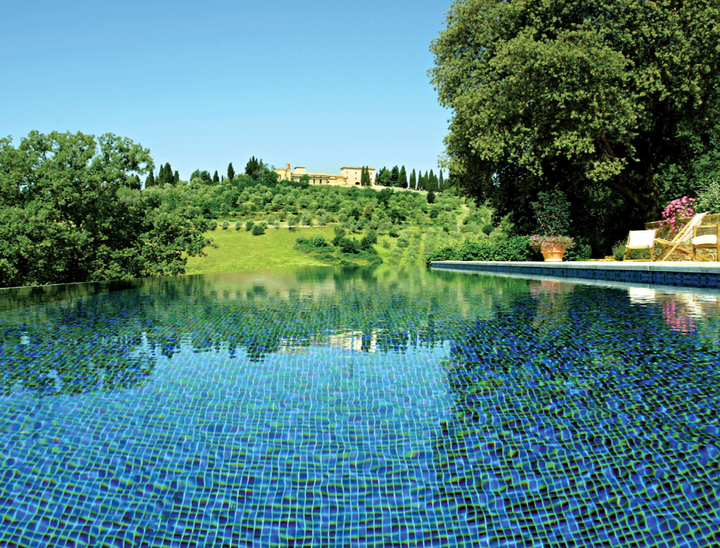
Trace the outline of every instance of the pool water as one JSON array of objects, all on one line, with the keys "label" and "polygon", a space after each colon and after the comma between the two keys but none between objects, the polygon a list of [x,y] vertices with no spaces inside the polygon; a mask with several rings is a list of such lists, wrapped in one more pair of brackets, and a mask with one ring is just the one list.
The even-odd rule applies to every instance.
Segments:
[{"label": "pool water", "polygon": [[79,285],[0,291],[0,546],[38,547],[434,546],[457,547],[698,547],[720,545],[720,292],[634,287],[407,269],[343,269],[321,268],[184,277],[102,285]]}]

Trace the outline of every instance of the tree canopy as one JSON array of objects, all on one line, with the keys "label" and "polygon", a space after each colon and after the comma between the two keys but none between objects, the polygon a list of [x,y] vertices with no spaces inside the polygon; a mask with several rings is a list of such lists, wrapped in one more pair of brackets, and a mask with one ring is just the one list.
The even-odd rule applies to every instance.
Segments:
[{"label": "tree canopy", "polygon": [[718,151],[716,127],[720,116],[720,4],[715,0],[659,0],[652,2],[641,0],[456,0],[447,13],[447,27],[431,45],[436,65],[429,71],[441,104],[452,110],[450,131],[446,138],[446,162],[454,181],[480,197],[493,200],[501,213],[513,210],[521,220],[539,191],[560,186],[575,204],[619,202],[618,208],[636,212],[636,221],[660,219],[661,182],[670,166],[692,176],[687,166],[688,149],[700,155]]},{"label": "tree canopy", "polygon": [[10,138],[0,139],[0,286],[9,286],[135,278],[184,273],[185,255],[197,255],[210,242],[202,236],[208,223],[191,210],[170,212],[159,208],[161,187],[152,187],[140,192],[139,176],[152,171],[153,163],[148,150],[128,139],[105,133],[97,139],[91,135],[53,132],[47,135],[32,131],[15,149]]}]

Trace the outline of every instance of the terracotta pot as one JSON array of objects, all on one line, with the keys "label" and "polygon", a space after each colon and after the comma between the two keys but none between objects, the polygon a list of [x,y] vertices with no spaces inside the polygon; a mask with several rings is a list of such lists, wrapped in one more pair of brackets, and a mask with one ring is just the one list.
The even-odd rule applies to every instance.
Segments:
[{"label": "terracotta pot", "polygon": [[541,246],[541,251],[545,262],[562,262],[562,259],[566,250],[566,246],[557,244],[543,243]]}]

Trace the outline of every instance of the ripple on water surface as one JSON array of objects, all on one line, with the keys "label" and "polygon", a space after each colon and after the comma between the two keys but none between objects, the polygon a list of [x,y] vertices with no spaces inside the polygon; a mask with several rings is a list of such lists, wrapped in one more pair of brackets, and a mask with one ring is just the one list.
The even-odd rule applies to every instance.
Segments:
[{"label": "ripple on water surface", "polygon": [[0,292],[0,515],[0,544],[7,546],[482,546],[505,547],[528,546],[716,546],[720,543],[719,348],[720,292],[681,292],[415,270],[320,269],[184,277],[131,283],[121,287],[75,286]]}]

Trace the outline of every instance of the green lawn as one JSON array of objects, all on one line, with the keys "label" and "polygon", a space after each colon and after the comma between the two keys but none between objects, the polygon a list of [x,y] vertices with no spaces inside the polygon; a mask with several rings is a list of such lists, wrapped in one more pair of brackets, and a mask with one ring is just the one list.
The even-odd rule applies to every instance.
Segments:
[{"label": "green lawn", "polygon": [[270,269],[288,267],[317,266],[327,265],[310,256],[294,249],[296,238],[300,236],[310,238],[316,234],[322,234],[328,241],[335,237],[333,227],[297,228],[291,231],[286,227],[279,228],[269,227],[264,235],[254,236],[250,232],[243,229],[237,231],[232,227],[225,230],[219,228],[206,234],[217,247],[205,248],[206,257],[188,257],[186,274],[197,274],[217,272]]}]

